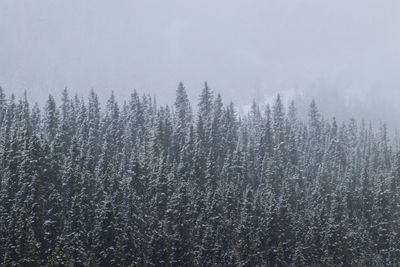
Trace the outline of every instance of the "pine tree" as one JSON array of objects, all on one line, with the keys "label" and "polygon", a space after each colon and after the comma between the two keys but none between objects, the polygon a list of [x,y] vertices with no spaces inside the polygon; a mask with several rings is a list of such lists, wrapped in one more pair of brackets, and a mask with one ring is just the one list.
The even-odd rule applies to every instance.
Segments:
[{"label": "pine tree", "polygon": [[141,206],[141,200],[139,196],[135,193],[134,188],[131,187],[129,191],[128,201],[127,206],[127,211],[125,221],[124,230],[125,234],[123,237],[124,239],[122,243],[123,249],[125,256],[125,260],[124,264],[128,266],[130,265],[137,266],[144,265],[145,257],[145,249],[144,234],[146,230],[145,225],[143,218],[143,209]]},{"label": "pine tree", "polygon": [[65,161],[63,173],[63,187],[64,199],[67,209],[71,208],[72,203],[72,199],[77,195],[79,191],[81,173],[81,164],[79,156],[80,147],[79,146],[77,137],[74,137],[71,142],[71,146],[69,150],[69,154]]},{"label": "pine tree", "polygon": [[344,212],[345,208],[341,194],[341,192],[336,192],[333,204],[333,207],[327,231],[326,237],[326,244],[328,256],[328,263],[337,266],[349,265],[352,261],[351,262],[352,253],[350,245],[349,234],[349,228],[346,216]]},{"label": "pine tree", "polygon": [[2,128],[4,123],[5,123],[7,108],[7,101],[6,96],[2,88],[0,86],[0,129]]},{"label": "pine tree", "polygon": [[43,168],[45,168],[45,160],[44,153],[41,142],[39,138],[34,135],[31,140],[28,154],[27,158],[28,164],[27,174],[31,176],[31,180],[27,181],[29,190],[26,201],[28,208],[30,212],[30,222],[39,251],[41,257],[43,256],[45,251],[44,242],[44,227],[43,229],[44,221],[44,202],[45,202],[43,194],[44,186],[44,177]]},{"label": "pine tree", "polygon": [[57,130],[58,130],[59,120],[59,112],[56,105],[55,99],[50,95],[46,103],[44,116],[43,121],[44,127],[44,131],[49,139],[50,142],[52,142],[56,136]]},{"label": "pine tree", "polygon": [[376,249],[382,258],[382,262],[385,266],[387,263],[389,252],[390,242],[392,231],[391,226],[392,216],[389,205],[390,205],[389,190],[386,180],[381,175],[379,183],[379,187],[375,201],[376,205],[374,215],[375,213],[374,228]]},{"label": "pine tree", "polygon": [[120,238],[120,230],[116,226],[116,220],[114,210],[114,208],[110,199],[106,199],[102,205],[102,209],[98,218],[98,224],[95,230],[95,238],[96,242],[95,253],[98,265],[106,267],[107,266],[115,266],[121,263],[121,246],[119,236]]},{"label": "pine tree", "polygon": [[190,230],[192,227],[191,211],[185,183],[182,183],[173,194],[168,204],[167,214],[167,222],[169,230],[169,241],[171,245],[171,264],[179,266],[193,266],[192,243],[192,239]]},{"label": "pine tree", "polygon": [[301,246],[298,244],[296,247],[296,249],[293,255],[293,259],[292,262],[293,266],[301,267],[305,267],[307,266],[306,261],[303,255]]},{"label": "pine tree", "polygon": [[61,197],[56,189],[53,187],[50,194],[49,199],[49,208],[46,215],[46,220],[44,223],[44,239],[45,249],[47,257],[47,261],[50,261],[52,257],[57,244],[58,240],[63,238],[64,219],[61,205],[62,201]]},{"label": "pine tree", "polygon": [[174,143],[175,141],[175,157],[179,159],[180,151],[183,147],[185,143],[185,139],[192,119],[192,111],[188,97],[185,89],[181,81],[177,89],[176,93],[175,108],[176,129],[175,138]]},{"label": "pine tree", "polygon": [[17,265],[29,267],[30,266],[41,266],[40,262],[40,258],[39,245],[37,242],[31,220],[26,207],[22,207],[20,211],[18,225],[18,247],[17,254],[18,252],[17,261]]},{"label": "pine tree", "polygon": [[13,267],[15,265],[13,261],[9,252],[7,250],[4,255],[3,265],[1,266],[6,267]]},{"label": "pine tree", "polygon": [[211,119],[212,112],[213,94],[211,90],[208,86],[207,82],[205,82],[204,87],[200,96],[199,109],[199,114],[198,112],[199,118],[200,118],[205,122],[206,122],[207,127]]},{"label": "pine tree", "polygon": [[248,188],[246,195],[243,205],[242,210],[241,221],[238,227],[238,247],[240,255],[239,266],[257,266],[261,264],[260,251],[260,242],[255,223],[256,218],[254,212],[254,198],[252,190]]},{"label": "pine tree", "polygon": [[69,259],[74,266],[83,266],[86,258],[87,258],[86,250],[84,245],[86,240],[87,234],[84,230],[82,221],[81,220],[82,215],[81,211],[80,202],[78,197],[74,197],[72,203],[71,210],[69,216],[69,222],[67,226],[67,235],[66,233],[67,240],[66,249],[69,256]]},{"label": "pine tree", "polygon": [[149,225],[148,233],[149,237],[148,246],[146,252],[147,257],[146,261],[146,265],[151,266],[167,266],[170,261],[169,257],[170,253],[169,252],[169,248],[167,240],[167,237],[165,233],[165,226],[163,221],[158,221],[153,218]]}]

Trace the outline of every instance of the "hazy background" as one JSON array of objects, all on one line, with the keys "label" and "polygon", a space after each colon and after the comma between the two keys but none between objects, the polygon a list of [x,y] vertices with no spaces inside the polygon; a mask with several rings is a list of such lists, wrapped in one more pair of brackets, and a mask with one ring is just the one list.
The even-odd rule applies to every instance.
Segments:
[{"label": "hazy background", "polygon": [[91,88],[95,89],[104,101],[113,89],[120,100],[126,98],[134,87],[141,92],[155,94],[159,103],[172,103],[178,82],[183,81],[192,99],[196,100],[206,79],[211,88],[222,93],[225,100],[231,100],[244,107],[255,98],[261,103],[268,100],[279,91],[288,98],[295,97],[301,106],[308,105],[311,97],[315,97],[320,108],[328,116],[335,114],[342,119],[353,115],[375,120],[385,120],[400,127],[399,111],[400,83],[399,78],[400,56],[400,1],[396,0],[337,0],[294,0],[256,1],[210,0],[197,1],[149,0],[138,1],[100,0],[68,1],[46,0],[0,0],[0,84],[8,93],[13,92],[20,96],[25,89],[32,100],[42,102],[49,92],[58,96],[63,88],[68,87],[70,91],[86,96]]}]

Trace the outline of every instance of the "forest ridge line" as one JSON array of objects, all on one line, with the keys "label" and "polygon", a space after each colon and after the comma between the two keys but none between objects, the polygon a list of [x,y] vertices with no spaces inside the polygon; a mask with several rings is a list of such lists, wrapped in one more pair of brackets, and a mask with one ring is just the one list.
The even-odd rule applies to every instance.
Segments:
[{"label": "forest ridge line", "polygon": [[323,119],[314,101],[310,104],[307,120],[298,119],[294,101],[286,108],[278,94],[273,104],[261,107],[254,102],[247,114],[238,115],[233,103],[224,106],[221,96],[204,84],[195,112],[184,87],[180,82],[173,106],[158,106],[149,95],[140,96],[135,90],[127,101],[118,104],[113,94],[103,107],[93,90],[86,101],[78,97],[70,97],[65,89],[59,105],[51,95],[42,110],[38,105],[31,106],[26,96],[17,100],[14,96],[8,97],[0,89],[0,255],[4,255],[3,266],[281,266],[396,266],[400,264],[399,224],[400,174],[400,153],[397,136],[392,141],[384,124],[377,130],[354,119],[344,122]]}]

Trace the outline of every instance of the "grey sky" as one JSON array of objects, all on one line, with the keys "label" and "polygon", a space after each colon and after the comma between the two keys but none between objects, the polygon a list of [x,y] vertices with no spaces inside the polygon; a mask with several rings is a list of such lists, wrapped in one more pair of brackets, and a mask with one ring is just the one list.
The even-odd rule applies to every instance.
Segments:
[{"label": "grey sky", "polygon": [[159,102],[172,102],[177,83],[182,80],[192,98],[196,100],[204,80],[208,81],[211,88],[222,93],[225,98],[244,105],[255,97],[268,96],[273,92],[292,90],[316,90],[320,95],[327,90],[340,89],[340,93],[369,101],[372,106],[377,104],[366,91],[382,94],[381,99],[391,99],[399,95],[400,39],[400,0],[340,0],[336,1],[312,0],[293,0],[235,1],[231,0],[179,1],[167,0],[119,1],[87,0],[83,1],[29,0],[0,0],[0,84],[6,91],[20,94],[26,88],[32,100],[41,101],[43,94],[52,93],[56,95],[65,87],[86,96],[90,88],[95,88],[103,98],[113,89],[121,99],[128,96],[133,87],[145,93],[156,94]]}]

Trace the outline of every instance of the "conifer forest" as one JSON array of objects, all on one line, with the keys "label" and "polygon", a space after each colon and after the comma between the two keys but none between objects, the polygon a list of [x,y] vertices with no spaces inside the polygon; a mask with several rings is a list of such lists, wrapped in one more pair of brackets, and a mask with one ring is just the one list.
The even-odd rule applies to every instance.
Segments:
[{"label": "conifer forest", "polygon": [[270,105],[252,104],[250,110],[242,113],[233,103],[227,103],[205,83],[196,103],[191,103],[181,82],[177,87],[175,102],[168,105],[158,105],[154,97],[133,91],[129,99],[118,102],[113,94],[102,104],[93,90],[88,96],[71,95],[65,89],[59,99],[50,95],[41,105],[30,102],[27,96],[19,98],[0,90],[0,265],[5,267],[16,266],[172,266],[400,266],[400,144],[392,129],[388,129],[384,123],[352,119],[344,121],[323,117],[324,109],[313,101],[306,116],[299,116],[294,102],[287,104],[278,94]]}]

